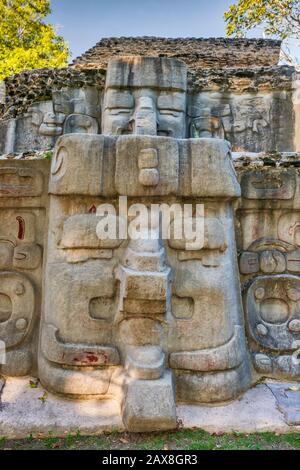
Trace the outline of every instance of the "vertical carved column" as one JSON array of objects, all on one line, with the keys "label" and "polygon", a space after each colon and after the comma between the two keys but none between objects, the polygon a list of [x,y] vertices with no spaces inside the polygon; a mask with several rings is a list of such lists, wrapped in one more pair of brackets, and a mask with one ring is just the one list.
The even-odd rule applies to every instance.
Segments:
[{"label": "vertical carved column", "polygon": [[[45,280],[46,290],[39,359],[41,381],[50,390],[75,397],[115,395],[121,400],[124,423],[131,432],[176,428],[176,400],[190,402],[214,402],[234,399],[250,385],[250,373],[242,319],[243,315],[236,259],[232,203],[241,193],[232,164],[229,146],[225,141],[214,139],[185,139],[186,68],[176,60],[145,58],[112,60],[108,68],[103,118],[104,135],[70,135],[59,138],[51,169],[49,238]],[[204,205],[205,222],[202,245],[191,248],[186,237],[163,239],[158,223],[140,227],[138,240],[130,233],[125,241],[117,237],[101,239],[97,235],[97,207],[104,203],[113,208],[116,226],[121,215],[117,211],[118,196],[127,196],[129,205],[142,206],[148,217],[152,204],[183,207],[185,203]]]},{"label": "vertical carved column", "polygon": [[127,376],[125,382],[125,393],[123,405],[123,418],[128,429],[135,431],[162,429],[168,429],[176,426],[175,392],[172,375],[165,367],[166,361],[166,354],[164,347],[168,325],[166,314],[170,307],[170,281],[171,269],[166,265],[165,251],[159,238],[159,234],[152,232],[151,236],[157,239],[130,240],[119,270],[120,290],[118,327],[119,335],[119,342],[124,358],[124,365]]},{"label": "vertical carved column", "polygon": [[20,376],[32,374],[37,374],[37,349],[39,322],[41,310],[42,284],[42,262],[44,242],[47,224],[46,220],[47,201],[46,182],[48,178],[48,161],[15,161],[2,160],[0,164],[0,340],[5,345],[6,353],[6,363],[0,366],[0,371],[6,376]]},{"label": "vertical carved column", "polygon": [[216,139],[189,139],[181,142],[180,163],[181,167],[180,196],[190,197],[194,203],[203,204],[204,212],[204,230],[203,245],[192,249],[187,246],[187,239],[177,240],[170,238],[168,254],[174,274],[174,280],[172,286],[172,314],[174,321],[169,333],[169,362],[176,375],[177,399],[185,402],[211,403],[234,399],[249,387],[251,379],[243,322],[243,313],[237,264],[234,230],[233,201],[240,196],[240,188],[232,164],[228,142]]},{"label": "vertical carved column", "polygon": [[254,366],[259,376],[296,380],[300,380],[300,362],[299,358],[300,344],[300,237],[299,176],[291,161],[290,165],[286,162],[287,167],[272,168],[265,166],[258,170],[246,169],[241,173],[242,199],[238,215],[238,232],[240,257],[239,261],[242,280],[247,332]]},{"label": "vertical carved column", "polygon": [[102,240],[97,237],[97,224],[99,220],[96,213],[97,206],[101,203],[103,194],[113,196],[112,171],[114,164],[114,139],[101,136],[76,134],[61,137],[58,142],[51,169],[50,186],[49,236],[45,280],[45,302],[40,344],[39,367],[40,378],[45,387],[55,392],[75,397],[102,396],[108,394],[113,374],[120,363],[119,353],[114,344],[113,333],[113,321],[115,312],[116,296],[114,274],[114,251],[122,244],[121,240]]},{"label": "vertical carved column", "polygon": [[127,428],[132,431],[167,429],[176,428],[175,386],[172,373],[168,367],[167,335],[168,335],[171,306],[171,270],[168,264],[165,244],[161,237],[158,220],[150,225],[151,203],[167,201],[178,192],[179,178],[179,154],[177,141],[171,138],[152,136],[119,136],[116,147],[116,162],[115,185],[119,194],[129,196],[132,205],[143,202],[145,226],[140,227],[138,239],[133,239],[129,234],[127,247],[121,258],[117,273],[119,281],[119,305],[116,319],[117,339],[122,355],[125,373],[122,408],[124,422]]},{"label": "vertical carved column", "polygon": [[[158,203],[171,194],[176,194],[178,187],[178,147],[176,142],[169,139],[148,136],[185,137],[186,66],[177,60],[142,57],[113,59],[108,66],[103,121],[104,134],[134,134],[146,137],[125,137],[118,140],[116,162],[116,188],[119,194],[133,197],[136,203],[143,198],[159,197]],[[155,241],[147,238],[138,241],[130,240],[126,251],[120,262],[118,273],[120,284],[119,313],[117,318],[118,332],[118,339],[122,353],[126,374],[123,407],[124,422],[129,430],[138,431],[174,428],[176,423],[175,390],[171,371],[165,369],[166,359],[166,333],[168,329],[167,313],[170,309],[170,269],[167,265],[165,249],[159,235],[159,228],[150,227],[158,233]]]}]

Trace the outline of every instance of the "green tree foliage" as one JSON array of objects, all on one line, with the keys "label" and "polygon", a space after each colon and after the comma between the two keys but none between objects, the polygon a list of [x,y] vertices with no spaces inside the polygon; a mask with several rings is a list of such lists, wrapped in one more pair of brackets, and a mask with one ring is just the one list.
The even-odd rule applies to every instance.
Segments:
[{"label": "green tree foliage", "polygon": [[26,69],[64,66],[67,61],[69,53],[69,49],[63,38],[57,34],[53,26],[44,22],[45,17],[51,12],[50,4],[50,0],[0,0],[0,80],[10,75]]},{"label": "green tree foliage", "polygon": [[266,35],[276,36],[284,40],[288,38],[300,39],[300,0],[240,0],[231,6],[224,16],[227,23],[227,36],[235,35],[242,38],[249,30],[258,26],[263,25]]}]

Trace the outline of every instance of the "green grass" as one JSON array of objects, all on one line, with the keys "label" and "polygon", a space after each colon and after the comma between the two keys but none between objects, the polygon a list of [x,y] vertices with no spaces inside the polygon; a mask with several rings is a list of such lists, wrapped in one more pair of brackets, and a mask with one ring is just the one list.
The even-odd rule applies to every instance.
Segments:
[{"label": "green grass", "polygon": [[50,151],[46,151],[43,153],[43,157],[46,159],[51,160],[53,156],[53,150],[48,150]]},{"label": "green grass", "polygon": [[213,435],[201,430],[179,430],[179,431],[159,433],[141,434],[119,433],[104,434],[97,436],[81,436],[79,431],[75,434],[69,434],[62,438],[53,437],[51,433],[45,438],[39,438],[33,435],[28,436],[27,439],[19,440],[8,440],[4,437],[0,437],[0,449],[27,450],[45,450],[49,449],[60,450],[85,450],[89,449],[94,450],[110,450],[117,449],[124,450],[128,449],[133,450],[246,450],[291,450],[296,449],[300,450],[300,434],[293,434],[277,435],[273,433],[241,434],[231,434]]}]

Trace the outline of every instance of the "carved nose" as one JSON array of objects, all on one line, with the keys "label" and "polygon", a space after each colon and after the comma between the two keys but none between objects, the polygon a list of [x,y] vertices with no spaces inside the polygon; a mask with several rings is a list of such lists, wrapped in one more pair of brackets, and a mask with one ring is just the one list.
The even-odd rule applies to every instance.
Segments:
[{"label": "carved nose", "polygon": [[142,135],[157,135],[157,120],[156,109],[152,98],[148,97],[140,97],[138,100],[136,109],[132,120],[134,127],[134,133]]}]

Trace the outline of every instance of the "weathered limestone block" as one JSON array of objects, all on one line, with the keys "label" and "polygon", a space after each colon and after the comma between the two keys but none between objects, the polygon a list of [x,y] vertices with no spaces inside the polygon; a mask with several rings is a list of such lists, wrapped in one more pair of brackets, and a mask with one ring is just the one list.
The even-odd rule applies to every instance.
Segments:
[{"label": "weathered limestone block", "polygon": [[61,239],[60,242],[60,247],[67,250],[74,248],[81,249],[93,249],[97,248],[101,250],[108,249],[118,248],[122,242],[119,238],[111,239],[108,238],[104,239],[97,237],[97,225],[100,220],[100,217],[96,217],[94,213],[89,213],[87,214],[76,214],[71,216],[64,221]]},{"label": "weathered limestone block", "polygon": [[[108,240],[101,245],[96,235],[97,215],[91,211],[100,202],[95,198],[74,196],[51,196],[50,205],[50,219],[47,262],[45,277],[46,291],[39,360],[40,368],[40,378],[45,387],[55,392],[75,397],[100,396],[107,394],[113,372],[120,363],[120,356],[114,342],[113,329],[114,313],[117,305],[116,286],[114,275],[113,249],[118,248],[122,241]],[[91,137],[86,136],[88,150]],[[72,137],[66,136],[67,142]]]},{"label": "weathered limestone block", "polygon": [[250,65],[254,67],[276,65],[279,61],[281,42],[278,40],[247,38],[177,38],[148,37],[120,37],[104,38],[92,48],[79,57],[74,60],[74,66],[80,70],[98,68],[105,69],[110,60],[121,55],[136,56],[167,57],[171,58],[176,57],[187,64],[191,69],[200,68],[202,69],[214,67],[228,68],[237,67],[246,68]]},{"label": "weathered limestone block", "polygon": [[[60,137],[52,164],[50,222],[46,276],[45,313],[42,329],[40,360],[40,376],[44,386],[56,392],[74,396],[104,395],[110,392],[110,379],[122,364],[130,387],[123,386],[123,402],[124,418],[130,429],[139,428],[148,415],[149,428],[165,429],[164,413],[160,411],[160,402],[149,407],[146,402],[138,420],[135,409],[138,403],[134,389],[140,387],[159,395],[160,380],[172,392],[167,402],[170,411],[174,409],[174,390],[171,386],[167,364],[175,371],[179,400],[198,402],[222,401],[232,399],[246,389],[250,382],[250,377],[242,321],[242,315],[234,247],[232,200],[239,195],[240,189],[235,176],[227,144],[220,140],[202,139],[178,142],[171,138],[140,136],[114,137],[72,135]],[[95,212],[98,205],[116,193],[132,195],[134,201],[159,195],[166,199],[175,194],[181,204],[181,192],[204,203],[206,212],[203,243],[192,250],[185,249],[187,240],[170,239],[169,244],[160,239],[130,240],[124,244],[121,240],[99,240],[96,235],[99,217]],[[174,180],[173,191],[166,191],[163,185],[149,192],[135,175],[135,185],[123,184],[135,173],[118,169],[118,161],[134,158],[136,172],[148,165],[159,165],[160,160],[175,162],[174,170],[163,177],[167,188]],[[110,170],[101,176],[102,163],[106,157]],[[167,412],[169,426],[174,426],[177,417]],[[195,395],[190,394],[190,380],[194,385]],[[157,425],[152,424],[152,411]]]},{"label": "weathered limestone block", "polygon": [[[166,262],[166,255],[159,231],[159,225],[151,226],[151,235],[147,232],[148,224],[146,223],[144,235],[138,239],[129,239],[128,245],[118,267],[117,274],[119,281],[119,304],[115,321],[117,332],[117,343],[122,354],[126,376],[123,403],[123,420],[128,429],[134,431],[176,428],[176,417],[175,392],[172,373],[165,370],[166,364],[166,334],[168,326],[167,314],[169,307],[171,275],[171,271]],[[147,148],[149,137],[139,139],[132,137],[127,142],[138,149],[142,146]],[[152,142],[160,157],[165,146],[164,140],[153,137]],[[126,156],[125,152],[121,153],[117,143],[117,159]],[[158,188],[156,194],[165,194],[164,186]],[[169,180],[166,174],[165,179],[167,185],[173,180],[172,171]],[[142,151],[143,157],[142,162],[144,167],[146,151]],[[167,162],[170,153],[166,151],[165,155]],[[137,194],[144,194],[139,189],[137,185]],[[123,179],[127,177],[127,173],[123,172]],[[121,172],[117,180],[122,181]],[[120,138],[121,144],[125,138]],[[175,157],[179,155],[176,151]]]},{"label": "weathered limestone block", "polygon": [[[236,398],[251,384],[251,375],[245,337],[235,245],[233,203],[241,194],[232,161],[229,144],[222,138],[243,134],[241,141],[250,145],[253,134],[263,132],[262,142],[268,142],[267,128],[273,129],[273,95],[238,97],[213,97],[222,104],[195,116],[205,138],[185,139],[186,68],[176,60],[123,58],[112,62],[108,67],[102,127],[107,135],[97,135],[100,129],[100,91],[93,89],[78,90],[64,89],[54,94],[54,103],[31,109],[27,119],[46,138],[57,139],[58,134],[73,132],[59,137],[51,164],[49,225],[44,285],[44,306],[39,342],[39,378],[47,390],[75,398],[115,396],[121,401],[124,422],[130,431],[167,429],[176,427],[175,401],[211,404]],[[243,281],[246,325],[254,368],[258,374],[297,380],[299,376],[300,319],[298,309],[300,287],[297,274],[300,270],[299,175],[293,167],[241,171],[243,198],[238,211],[237,235]],[[0,237],[0,274],[2,289],[0,293],[0,334],[7,345],[7,364],[1,368],[3,374],[19,375],[36,372],[37,330],[41,295],[43,233],[45,228],[45,170],[33,164],[24,170],[22,163],[5,161],[5,170],[0,169],[0,203],[3,222]],[[109,219],[117,229],[130,227],[132,215],[124,222],[117,196],[126,196],[137,206],[143,203],[148,216],[152,204],[177,205],[169,220],[170,236],[165,241],[158,222],[146,236],[136,241],[133,235],[101,238],[98,230],[104,218],[96,210],[102,203],[114,210]],[[175,238],[176,218],[187,202],[201,206],[202,236],[194,242],[187,234]],[[195,227],[199,215],[195,209],[185,218]],[[202,96],[197,105],[208,104],[211,97]],[[11,123],[10,136],[16,130]],[[4,145],[9,148],[13,139]]]},{"label": "weathered limestone block", "polygon": [[63,123],[63,134],[76,133],[98,134],[99,132],[101,113],[101,92],[95,87],[91,87],[75,88],[65,87],[59,90],[54,90],[52,95],[53,97],[53,104],[55,112],[65,116]]},{"label": "weathered limestone block", "polygon": [[181,157],[180,166],[181,173],[180,192],[183,196],[199,198],[234,199],[240,196],[240,187],[236,177],[232,162],[229,143],[219,139],[210,139],[204,138],[202,139],[190,139],[178,141],[180,147]]},{"label": "weathered limestone block", "polygon": [[186,132],[185,127],[187,76],[185,64],[175,59],[144,57],[117,58],[109,62],[107,71],[103,121],[103,133],[111,135],[132,134],[159,135],[180,138],[185,137]]},{"label": "weathered limestone block", "polygon": [[[165,369],[165,356],[162,352],[159,346],[144,345],[140,346],[130,346],[126,347],[126,358],[125,369],[129,376],[135,379],[142,380],[156,380],[162,377]],[[126,327],[130,321],[130,328],[134,329],[137,323],[138,326],[139,321],[128,320]],[[155,322],[153,321],[153,327]]]},{"label": "weathered limestone block", "polygon": [[207,373],[185,370],[176,370],[176,388],[177,400],[187,403],[203,403],[212,404],[232,400],[236,398],[249,388],[250,383],[249,376],[249,366],[242,364],[236,368],[229,369],[225,371]]},{"label": "weathered limestone block", "polygon": [[116,152],[116,164],[115,183],[116,189],[120,195],[125,194],[129,196],[164,196],[176,194],[178,190],[179,180],[179,155],[178,144],[176,140],[165,137],[152,137],[148,136],[142,139],[138,137],[128,136],[123,136],[117,139]]},{"label": "weathered limestone block", "polygon": [[0,298],[0,340],[5,343],[6,353],[6,362],[0,366],[0,370],[4,375],[19,376],[37,373],[37,358],[38,328],[41,311],[42,283],[43,278],[42,263],[44,240],[47,224],[46,212],[47,208],[47,195],[46,191],[49,172],[47,161],[33,161],[29,162],[1,160],[0,165]]},{"label": "weathered limestone block", "polygon": [[14,150],[15,140],[16,124],[16,120],[14,119],[9,119],[5,120],[0,120],[0,155],[5,154],[11,154]]},{"label": "weathered limestone block", "polygon": [[[55,392],[74,396],[103,395],[107,393],[113,368],[120,363],[119,353],[112,343],[112,320],[107,313],[113,313],[114,302],[112,281],[104,270],[103,264],[98,261],[90,261],[88,265],[65,266],[69,273],[64,272],[64,264],[60,267],[54,264],[51,268],[55,271],[58,283],[62,283],[66,286],[59,296],[56,287],[49,283],[49,291],[45,303],[46,316],[44,320],[43,331],[41,339],[40,370],[40,378],[44,385]],[[97,301],[98,305],[96,312],[91,306]],[[97,277],[99,270],[103,276]],[[100,316],[91,316],[99,312]],[[50,269],[49,276],[54,275]],[[72,306],[75,297],[77,302]],[[57,296],[55,304],[53,296]]]},{"label": "weathered limestone block", "polygon": [[62,113],[68,116],[73,114],[78,115],[94,117],[96,120],[100,118],[101,114],[101,93],[98,87],[94,86],[86,86],[81,88],[71,87],[64,87],[53,91],[53,102],[55,113]]},{"label": "weathered limestone block", "polygon": [[[170,248],[180,251],[179,256],[180,260],[189,259],[202,259],[202,260],[210,258],[210,250],[215,250],[223,252],[227,249],[226,237],[223,226],[217,218],[206,215],[203,221],[204,228],[203,239],[197,243],[194,244],[192,249],[189,253],[186,248],[188,241],[184,238],[174,238],[171,231],[171,235],[169,241],[168,241]],[[175,227],[174,219],[171,223],[171,228]],[[195,222],[195,218],[191,218],[191,222]]]},{"label": "weathered limestone block", "polygon": [[0,169],[0,196],[3,198],[41,197],[44,189],[44,182],[43,173],[38,169],[34,168],[39,166],[36,164],[31,165],[27,164],[16,164],[12,161],[4,160]]},{"label": "weathered limestone block", "polygon": [[297,276],[285,275],[278,275],[274,276],[261,276],[253,282],[247,293],[246,313],[248,316],[248,325],[250,333],[253,339],[266,349],[270,349],[276,351],[289,351],[293,350],[293,342],[300,339],[299,332],[297,328],[299,318],[297,301],[300,299],[299,280]]},{"label": "weathered limestone block", "polygon": [[294,119],[294,151],[299,153],[300,149],[300,95],[300,76],[299,72],[295,73],[294,72],[292,86],[293,90],[292,99],[293,103]]},{"label": "weathered limestone block", "polygon": [[47,112],[42,118],[42,122],[39,128],[39,134],[52,137],[56,137],[62,134],[62,125],[65,119],[65,115],[62,113]]},{"label": "weathered limestone block", "polygon": [[74,88],[65,87],[59,90],[53,89],[51,99],[44,101],[33,102],[26,111],[14,118],[10,119],[0,120],[0,154],[19,154],[33,151],[48,150],[53,148],[59,136],[63,134],[78,133],[98,134],[100,129],[101,117],[101,91],[95,86],[91,87],[76,88],[74,84]]},{"label": "weathered limestone block", "polygon": [[1,280],[2,302],[2,323],[6,323],[2,325],[2,336],[7,335],[6,347],[12,347],[16,346],[21,342],[28,332],[29,328],[34,312],[35,301],[34,296],[34,291],[30,281],[21,275],[9,272],[2,272],[0,275]]},{"label": "weathered limestone block", "polygon": [[188,402],[212,402],[232,399],[241,393],[250,385],[250,374],[243,325],[243,312],[240,295],[235,246],[233,209],[231,201],[239,196],[240,190],[231,161],[228,144],[218,139],[194,139],[181,141],[182,189],[183,195],[197,197],[197,203],[204,204],[204,228],[203,247],[188,249],[186,244],[187,240],[169,240],[168,258],[173,269],[172,298],[172,325],[169,332],[168,345],[170,353],[169,364],[176,371],[177,399]]},{"label": "weathered limestone block", "polygon": [[300,242],[298,233],[300,224],[299,211],[300,206],[299,189],[299,176],[297,171],[292,165],[287,168],[273,168],[265,167],[258,170],[244,170],[241,175],[242,199],[238,214],[237,226],[238,248],[241,252],[240,259],[240,270],[242,275],[246,324],[255,369],[259,374],[276,378],[299,379],[300,375],[298,356],[300,337],[299,307],[297,302],[300,298],[299,281],[299,250]]},{"label": "weathered limestone block", "polygon": [[[242,318],[242,308],[235,250],[234,225],[232,201],[240,196],[240,188],[233,168],[229,144],[222,139],[196,139],[184,140],[185,130],[181,123],[186,86],[186,68],[176,60],[146,58],[124,59],[111,62],[108,68],[103,123],[104,132],[113,135],[64,135],[58,140],[51,168],[50,193],[49,232],[45,279],[45,303],[39,354],[40,378],[45,387],[55,392],[75,397],[104,396],[115,393],[113,383],[119,376],[117,392],[122,401],[123,419],[129,430],[154,430],[176,427],[175,388],[173,369],[177,388],[177,400],[192,402],[213,402],[233,399],[249,387],[251,379]],[[143,201],[146,218],[140,221],[138,238],[130,231],[123,237],[99,237],[99,226],[104,222],[96,207],[105,202],[105,212],[110,202],[110,220],[116,228],[131,228],[131,214],[126,222],[115,199],[117,195],[130,197],[130,202],[139,207]],[[201,204],[204,219],[202,236],[194,244],[190,236],[175,237],[176,217],[184,206],[185,199]],[[169,215],[169,227],[173,235],[165,240],[158,220],[147,227],[152,203],[176,203],[175,213]],[[168,132],[162,132],[159,114],[168,115]],[[186,218],[193,224],[197,224],[196,213]],[[68,112],[63,106],[58,112]],[[114,136],[123,133],[135,134]]]},{"label": "weathered limestone block", "polygon": [[[272,45],[266,40],[207,40],[191,38],[170,40],[161,38],[122,38],[104,41],[100,48],[93,49],[92,56],[96,53],[97,61],[92,65],[84,59],[79,71],[72,67],[26,71],[6,79],[3,83],[0,107],[0,154],[22,153],[52,149],[59,135],[67,133],[101,133],[113,135],[130,134],[156,135],[178,137],[205,137],[224,138],[231,142],[234,151],[296,151],[300,150],[299,131],[300,115],[299,76],[293,67],[276,65],[280,42]],[[120,50],[115,51],[118,43],[123,52],[128,51],[128,57],[119,57]],[[171,53],[172,47],[179,47],[179,54]],[[134,51],[141,51],[142,57],[134,56]],[[107,59],[116,52],[107,66]],[[149,54],[145,50],[146,44],[149,48]],[[234,51],[238,54],[233,61]],[[216,56],[220,63],[215,64]],[[183,54],[184,46],[188,52]],[[108,51],[106,41],[110,43]]]},{"label": "weathered limestone block", "polygon": [[242,178],[243,196],[246,199],[261,200],[289,200],[294,197],[296,188],[296,172],[292,169],[288,169],[280,172],[276,170],[269,170],[268,172],[260,171],[256,171],[244,174]]},{"label": "weathered limestone block", "polygon": [[114,195],[114,171],[115,165],[114,150],[115,138],[106,138],[101,135],[89,135],[85,136],[81,134],[79,135],[70,135],[62,136],[59,140],[52,160],[51,171],[51,177],[49,189],[50,193],[61,195],[67,194],[74,195],[99,196],[103,194],[108,195]]},{"label": "weathered limestone block", "polygon": [[99,126],[97,120],[91,116],[87,116],[78,114],[72,114],[65,120],[64,132],[65,134],[76,133],[97,134]]},{"label": "weathered limestone block", "polygon": [[126,400],[123,404],[122,408],[124,424],[129,431],[134,432],[147,432],[161,430],[166,430],[176,428],[177,423],[176,418],[176,408],[174,390],[174,385],[171,372],[167,371],[164,376],[156,380],[136,380],[130,379],[126,385]]},{"label": "weathered limestone block", "polygon": [[[105,86],[104,70],[95,72],[69,70],[25,72],[5,81],[0,100],[0,154],[7,154],[0,163],[0,360],[6,345],[6,362],[0,365],[0,373],[7,376],[36,375],[47,390],[72,398],[116,398],[120,402],[124,423],[129,431],[152,431],[176,428],[176,402],[212,404],[235,399],[255,381],[265,376],[292,381],[300,381],[300,196],[299,157],[279,154],[241,157],[243,151],[292,151],[299,147],[299,77],[291,67],[275,67],[273,43],[235,42],[243,51],[243,68],[199,70],[199,63],[212,64],[211,52],[201,58],[194,51],[184,57],[189,66],[175,58],[169,58],[171,45],[178,46],[181,58],[183,45],[203,50],[199,40],[153,41],[153,57],[116,57],[108,63]],[[48,194],[49,162],[14,160],[13,154],[54,148]],[[223,49],[233,42],[217,41],[222,65],[236,62],[241,53],[236,50],[232,60]],[[90,54],[93,60],[102,48],[105,66],[110,40]],[[193,231],[176,233],[180,215]],[[36,87],[29,83],[27,98],[24,85],[35,72]],[[134,47],[142,50],[149,40],[138,39]],[[245,54],[251,61],[251,66],[245,69]],[[231,148],[239,153],[232,161]],[[266,51],[273,52],[267,62]],[[233,165],[239,169],[239,181]],[[158,211],[152,219],[153,206]]]},{"label": "weathered limestone block", "polygon": [[189,133],[190,137],[212,137],[225,139],[231,142],[233,150],[237,152],[246,150],[250,152],[267,151],[294,151],[294,140],[295,126],[292,95],[292,91],[285,91],[267,90],[265,91],[239,94],[235,93],[216,91],[197,93],[191,96],[188,109]]},{"label": "weathered limestone block", "polygon": [[33,104],[24,115],[16,118],[15,121],[15,127],[13,135],[11,137],[11,152],[20,153],[32,150],[45,150],[53,148],[57,138],[62,132],[62,124],[64,116],[55,114],[53,110],[53,103],[49,100]]},{"label": "weathered limestone block", "polygon": [[[211,371],[213,366],[217,370],[226,370],[229,364],[233,368],[238,366],[243,362],[243,357],[242,353],[244,348],[243,330],[241,326],[235,326],[235,330],[232,338],[222,346],[218,346],[214,348],[202,349],[172,353],[170,357],[170,366],[175,369],[206,372]],[[184,317],[185,320],[188,317]]]}]

